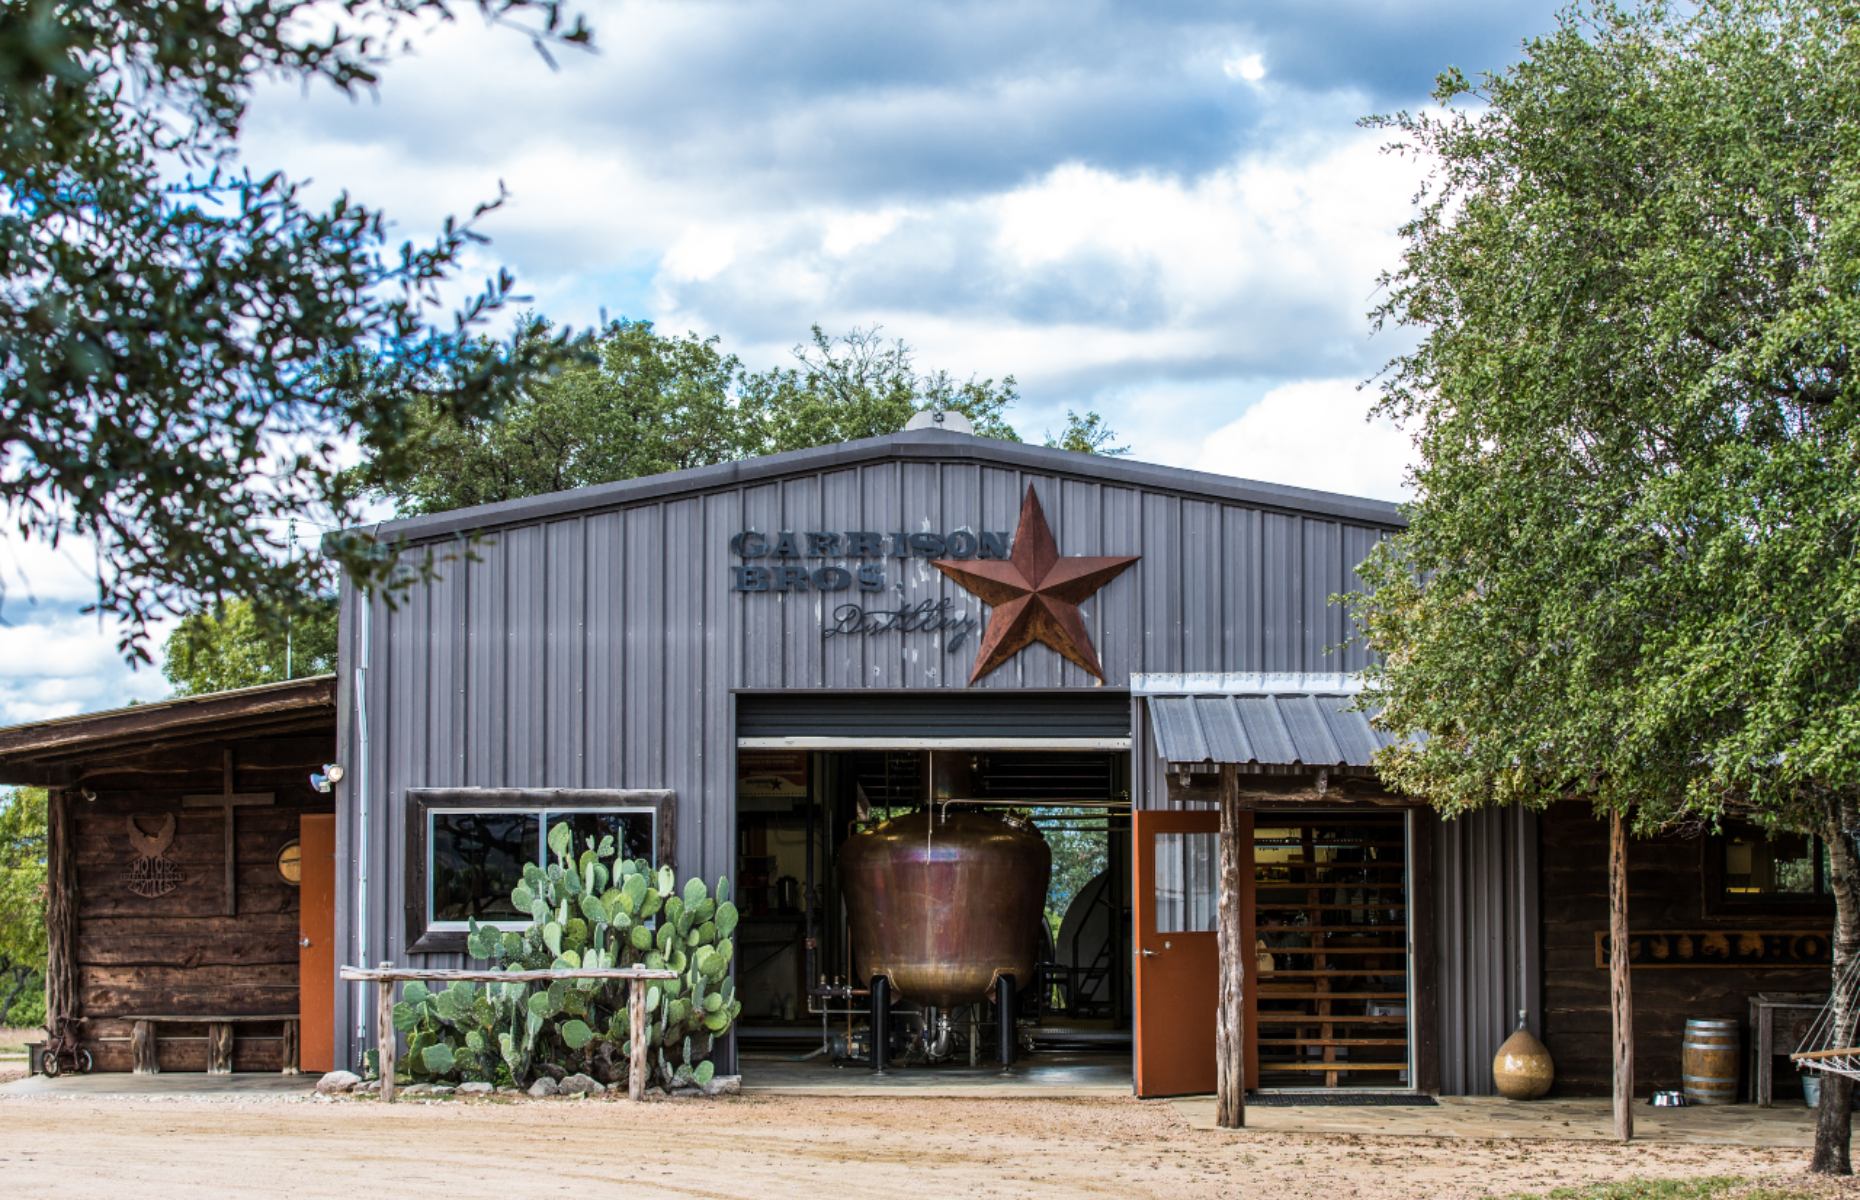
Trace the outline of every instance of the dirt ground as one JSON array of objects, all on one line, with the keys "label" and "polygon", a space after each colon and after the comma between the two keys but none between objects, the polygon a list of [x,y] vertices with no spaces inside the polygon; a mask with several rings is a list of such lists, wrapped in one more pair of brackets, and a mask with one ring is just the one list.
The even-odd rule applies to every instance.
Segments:
[{"label": "dirt ground", "polygon": [[820,1197],[824,1194],[911,1196],[1254,1196],[1290,1199],[1483,1197],[1619,1178],[1730,1175],[1762,1179],[1819,1196],[1860,1195],[1853,1186],[1809,1185],[1799,1152],[1705,1146],[1375,1138],[1192,1130],[1170,1106],[1114,1097],[1073,1100],[807,1097],[787,1095],[660,1103],[638,1110],[620,1101],[402,1102],[260,1099],[0,1099],[0,1195],[27,1197],[175,1197],[205,1195],[327,1197],[415,1194],[509,1196],[621,1186],[630,1197]]}]

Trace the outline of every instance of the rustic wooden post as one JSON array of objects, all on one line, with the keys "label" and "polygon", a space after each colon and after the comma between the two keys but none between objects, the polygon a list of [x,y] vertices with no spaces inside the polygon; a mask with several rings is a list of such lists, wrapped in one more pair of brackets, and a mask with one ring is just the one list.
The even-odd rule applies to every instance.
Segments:
[{"label": "rustic wooden post", "polygon": [[153,1023],[146,1020],[138,1020],[133,1023],[131,1036],[132,1072],[139,1075],[160,1073],[156,1036]]},{"label": "rustic wooden post", "polygon": [[234,1027],[232,1022],[217,1021],[208,1023],[207,1073],[213,1075],[228,1075],[232,1073],[234,1045]]},{"label": "rustic wooden post", "polygon": [[1237,769],[1234,764],[1222,764],[1218,845],[1217,940],[1219,964],[1216,1045],[1217,1087],[1217,1125],[1228,1129],[1245,1127],[1245,968],[1252,949],[1245,944],[1240,840],[1243,823],[1239,809]]},{"label": "rustic wooden post", "polygon": [[1610,813],[1609,866],[1610,964],[1610,991],[1613,1052],[1613,1104],[1614,1134],[1624,1143],[1632,1138],[1634,1077],[1632,996],[1631,992],[1625,825],[1622,814],[1617,810]]},{"label": "rustic wooden post", "polygon": [[628,1068],[628,1100],[635,1102],[643,1101],[647,1082],[647,1067],[648,1057],[645,1047],[647,1024],[647,987],[644,980],[634,979],[627,983],[631,1050]]},{"label": "rustic wooden post", "polygon": [[295,1019],[287,1019],[282,1023],[281,1040],[281,1074],[296,1076],[301,1073],[299,1038],[299,1021]]},{"label": "rustic wooden post", "polygon": [[[377,1034],[378,1064],[381,1084],[380,1097],[385,1102],[393,1102],[395,1094],[396,1036],[393,1022],[394,980],[384,977],[377,981]],[[378,965],[383,972],[391,969],[391,963],[383,962]]]},{"label": "rustic wooden post", "polygon": [[73,864],[74,822],[70,790],[59,788],[48,793],[47,900],[46,910],[47,956],[45,975],[46,1027],[54,1035],[67,1031],[65,1027],[78,1019],[74,974],[77,879]]}]

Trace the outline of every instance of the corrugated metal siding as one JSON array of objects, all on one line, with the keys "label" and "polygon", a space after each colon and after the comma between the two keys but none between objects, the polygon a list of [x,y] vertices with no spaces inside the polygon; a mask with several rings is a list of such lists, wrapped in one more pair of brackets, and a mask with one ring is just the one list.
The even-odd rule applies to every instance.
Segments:
[{"label": "corrugated metal siding", "polygon": [[1492,1095],[1491,1064],[1497,1049],[1515,1028],[1521,1009],[1534,1033],[1542,1035],[1542,966],[1537,870],[1538,818],[1535,813],[1511,809],[1483,811],[1436,823],[1434,936],[1436,947],[1440,1081],[1443,1095]]},{"label": "corrugated metal siding", "polygon": [[[1026,485],[1036,485],[1063,554],[1143,554],[1143,561],[1083,606],[1112,690],[1126,687],[1133,672],[1240,671],[1356,672],[1365,664],[1360,648],[1333,651],[1345,627],[1329,596],[1355,579],[1350,569],[1384,529],[1187,494],[1195,476],[1173,490],[1150,490],[1080,474],[1062,476],[960,455],[944,462],[915,457],[835,465],[797,478],[733,482],[698,494],[649,494],[613,511],[533,506],[537,519],[493,529],[471,548],[441,540],[408,552],[438,551],[437,578],[415,583],[390,606],[377,597],[367,682],[370,723],[367,957],[403,962],[404,791],[414,786],[667,787],[679,794],[679,867],[712,876],[732,870],[735,689],[965,689],[977,639],[948,654],[936,633],[822,640],[823,597],[816,593],[742,595],[729,591],[729,537],[740,530],[1013,530]],[[1037,645],[976,685],[989,693],[1031,688],[1097,689],[1097,680]],[[338,901],[347,962],[359,961],[355,772],[339,789],[348,877]],[[356,761],[354,674],[360,660],[359,598],[344,588],[342,761]],[[983,608],[921,559],[886,560],[909,600],[946,598],[979,616]],[[1141,792],[1160,763],[1140,752],[1134,777]]]}]

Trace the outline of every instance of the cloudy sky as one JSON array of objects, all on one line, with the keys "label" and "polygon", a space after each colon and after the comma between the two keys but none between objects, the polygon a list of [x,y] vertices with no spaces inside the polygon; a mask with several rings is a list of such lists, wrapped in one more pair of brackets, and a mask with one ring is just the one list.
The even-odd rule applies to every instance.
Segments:
[{"label": "cloudy sky", "polygon": [[[283,85],[263,94],[246,129],[246,157],[386,209],[410,238],[507,186],[512,200],[484,226],[494,240],[474,266],[510,265],[539,311],[574,325],[623,316],[711,335],[757,367],[783,362],[812,322],[834,332],[876,324],[915,347],[923,366],[1019,380],[1024,398],[1014,423],[1030,441],[1061,425],[1066,408],[1098,409],[1142,460],[1397,499],[1409,446],[1401,431],[1365,420],[1374,392],[1357,386],[1401,346],[1400,334],[1369,335],[1376,273],[1394,262],[1415,176],[1355,122],[1361,115],[1421,105],[1439,69],[1501,67],[1552,20],[1547,0],[1255,0],[1251,3],[632,2],[591,4],[596,52],[563,51],[553,72],[523,39],[470,18],[420,39],[415,56],[391,68],[378,95],[355,100]],[[115,653],[115,631],[78,612],[89,593],[83,550],[12,547],[0,632],[0,723],[30,720],[166,695],[158,671],[129,672]]]}]

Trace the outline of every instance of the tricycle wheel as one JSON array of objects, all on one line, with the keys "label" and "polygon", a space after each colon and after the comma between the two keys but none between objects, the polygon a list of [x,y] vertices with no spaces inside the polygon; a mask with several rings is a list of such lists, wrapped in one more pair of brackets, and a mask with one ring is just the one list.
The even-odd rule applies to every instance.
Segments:
[{"label": "tricycle wheel", "polygon": [[48,1052],[42,1057],[41,1067],[42,1073],[48,1078],[55,1078],[60,1074],[61,1065],[57,1054]]},{"label": "tricycle wheel", "polygon": [[77,1070],[81,1073],[90,1073],[94,1067],[94,1060],[92,1054],[86,1049],[80,1049],[77,1053]]}]

